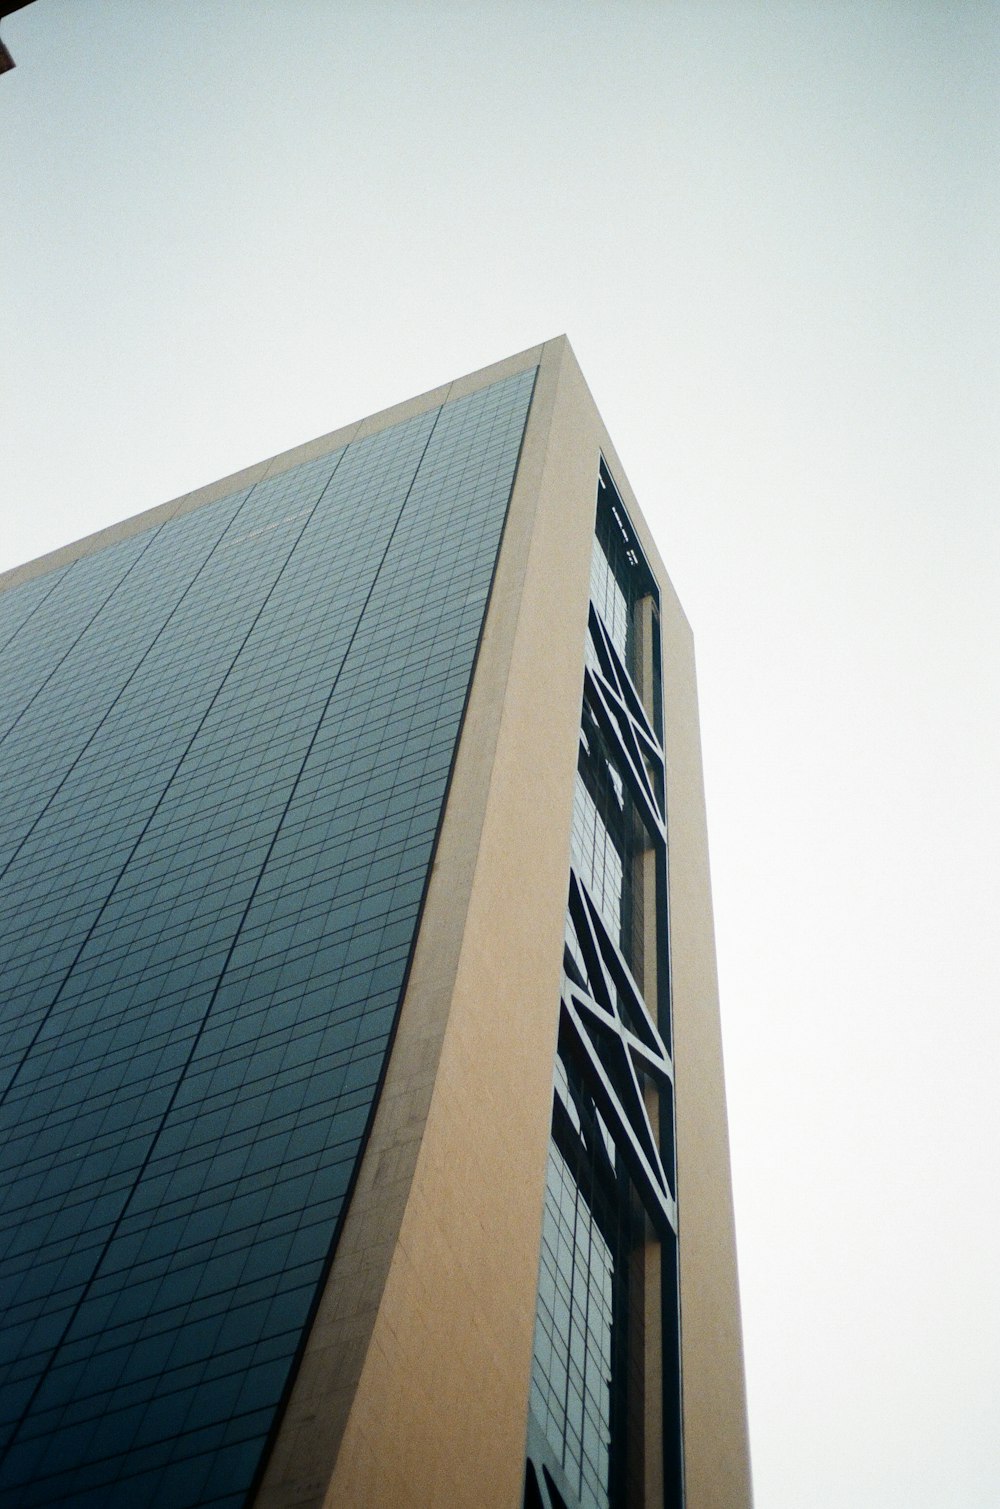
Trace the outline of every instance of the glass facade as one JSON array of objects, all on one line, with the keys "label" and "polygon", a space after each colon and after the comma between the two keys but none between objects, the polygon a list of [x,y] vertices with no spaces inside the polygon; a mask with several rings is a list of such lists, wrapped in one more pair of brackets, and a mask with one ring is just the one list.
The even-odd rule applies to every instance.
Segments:
[{"label": "glass facade", "polygon": [[[584,695],[572,824],[570,890],[540,1267],[528,1437],[526,1509],[622,1509],[645,1502],[646,1458],[661,1449],[669,1506],[681,1505],[676,1226],[666,900],[665,768],[654,685],[660,672],[657,590],[611,478],[602,464],[593,549]],[[662,1445],[646,1440],[647,1388],[661,1391]],[[649,686],[648,708],[637,688]]]},{"label": "glass facade", "polygon": [[529,371],[285,471],[0,594],[0,1206],[0,1504],[6,1509],[235,1509],[246,1504],[292,1376],[329,1259],[386,1058],[420,907],[534,382]]}]

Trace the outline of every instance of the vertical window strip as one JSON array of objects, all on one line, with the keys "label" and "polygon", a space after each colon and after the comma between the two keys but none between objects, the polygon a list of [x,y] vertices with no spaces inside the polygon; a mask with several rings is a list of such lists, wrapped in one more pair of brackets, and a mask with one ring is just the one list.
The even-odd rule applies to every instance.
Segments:
[{"label": "vertical window strip", "polygon": [[[609,1509],[620,1497],[611,1480],[621,1475],[614,1465],[613,1428],[622,1414],[626,1378],[627,1294],[631,1245],[630,1184],[622,1174],[613,1140],[572,1069],[556,1057],[554,1118],[561,1118],[562,1138],[571,1137],[576,1151],[570,1162],[553,1126],[546,1183],[545,1220],[532,1387],[533,1411],[581,1509]],[[621,777],[607,757],[598,730],[585,719],[575,785],[571,838],[571,860],[627,957],[632,954],[628,939],[633,845],[628,838],[634,820]],[[615,568],[600,538],[594,537],[591,567],[591,597],[624,664],[630,665],[634,637],[630,631],[634,605]],[[566,919],[567,966],[586,978],[586,968],[572,924]],[[596,666],[596,655],[588,632],[586,648],[587,665]],[[580,1112],[586,1114],[590,1142],[585,1135]],[[635,586],[628,571],[627,588]]]}]

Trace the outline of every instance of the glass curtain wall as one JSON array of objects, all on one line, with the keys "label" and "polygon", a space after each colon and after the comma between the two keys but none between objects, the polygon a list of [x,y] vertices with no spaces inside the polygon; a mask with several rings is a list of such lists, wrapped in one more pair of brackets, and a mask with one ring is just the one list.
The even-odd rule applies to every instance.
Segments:
[{"label": "glass curtain wall", "polygon": [[0,593],[0,1486],[1,1509],[245,1509],[279,1419],[333,1252],[381,1079],[404,984],[532,394],[530,370],[363,437],[74,560],[66,569]]}]

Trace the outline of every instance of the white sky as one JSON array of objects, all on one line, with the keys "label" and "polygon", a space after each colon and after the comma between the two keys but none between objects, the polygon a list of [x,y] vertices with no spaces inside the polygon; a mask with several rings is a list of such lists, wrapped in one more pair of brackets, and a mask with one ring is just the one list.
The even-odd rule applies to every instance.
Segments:
[{"label": "white sky", "polygon": [[698,649],[758,1509],[995,1509],[1000,1502],[1000,1267],[996,857],[998,851],[997,484],[1000,6],[911,0],[702,3],[331,3],[327,0],[41,0],[2,25],[18,69],[0,80],[4,194],[0,215],[1,569],[560,331],[568,331],[695,628]]}]

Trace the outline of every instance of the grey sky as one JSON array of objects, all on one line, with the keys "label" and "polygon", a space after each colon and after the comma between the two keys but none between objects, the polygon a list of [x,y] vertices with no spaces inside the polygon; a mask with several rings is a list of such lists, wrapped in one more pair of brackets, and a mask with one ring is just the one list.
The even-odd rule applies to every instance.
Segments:
[{"label": "grey sky", "polygon": [[2,26],[18,68],[0,81],[5,193],[0,225],[1,568],[565,329],[569,333],[694,626],[698,646],[758,1509],[994,1509],[1000,1501],[1000,1217],[997,1212],[998,928],[997,478],[1000,10],[994,4],[808,3],[330,4],[318,0],[40,0]]}]

